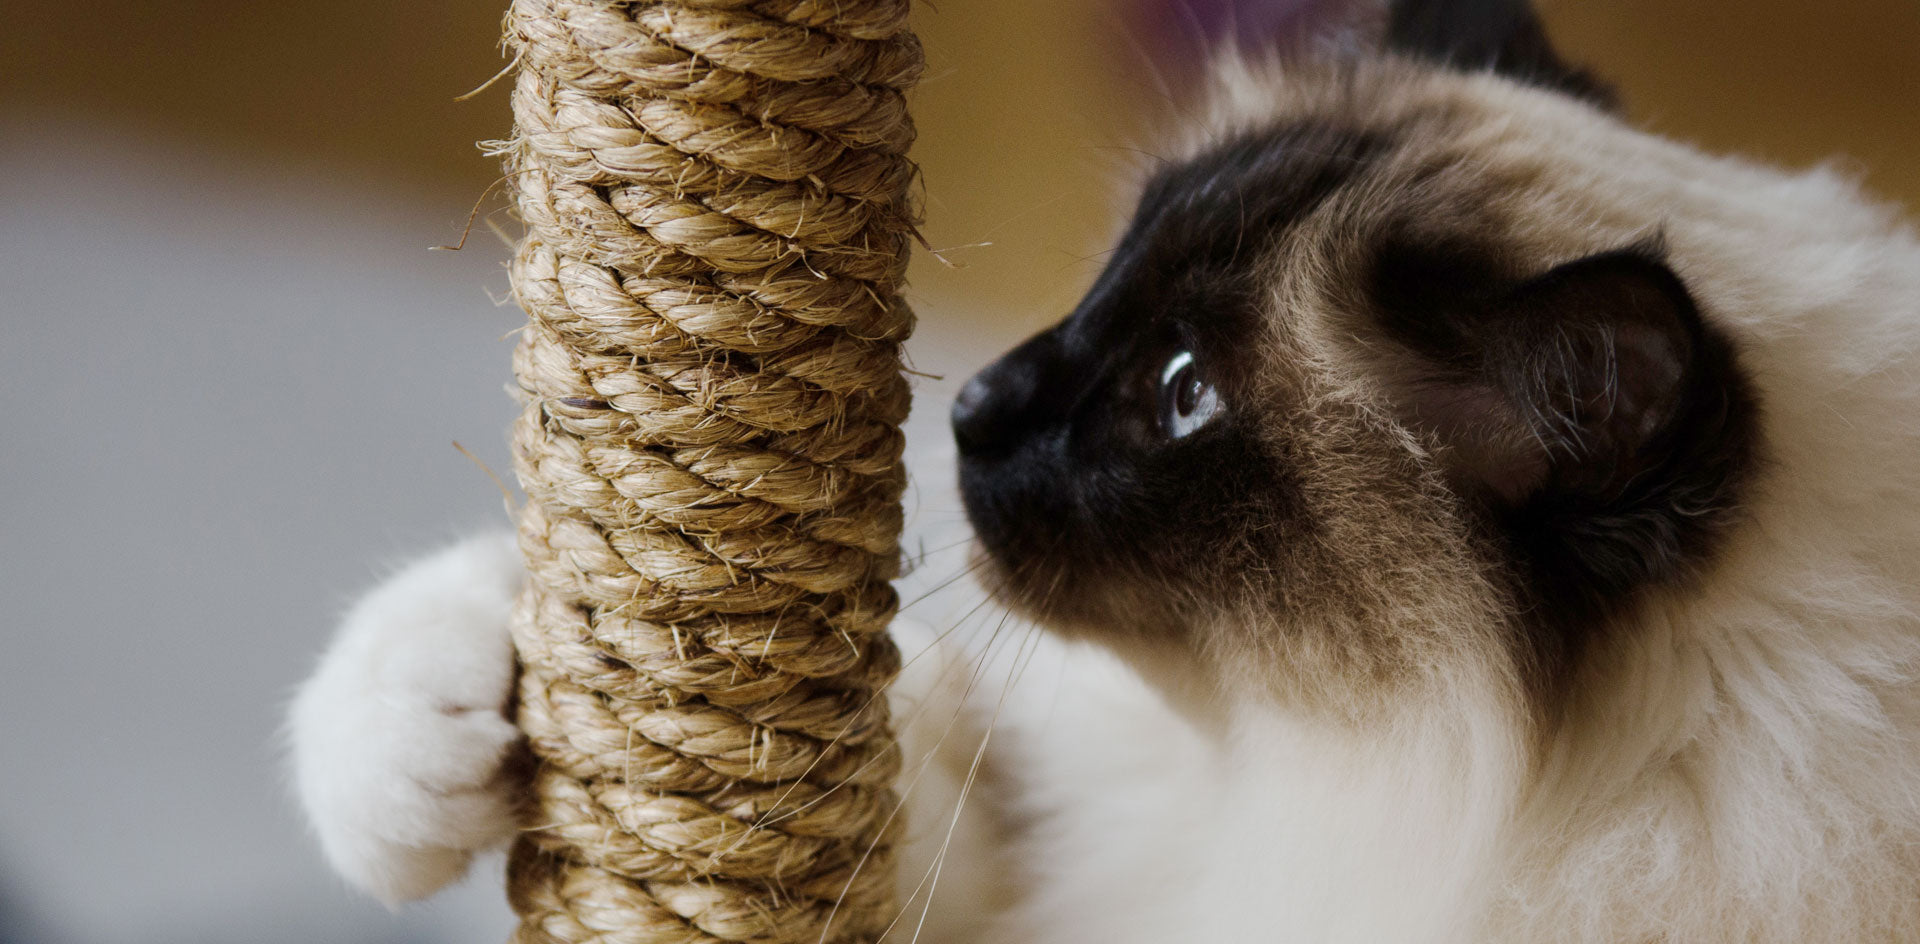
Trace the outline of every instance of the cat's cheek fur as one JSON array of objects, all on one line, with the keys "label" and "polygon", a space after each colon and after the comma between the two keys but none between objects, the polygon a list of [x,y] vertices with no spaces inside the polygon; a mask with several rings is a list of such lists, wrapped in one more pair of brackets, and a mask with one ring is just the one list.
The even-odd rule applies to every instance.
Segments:
[{"label": "cat's cheek fur", "polygon": [[295,787],[328,861],[352,885],[390,904],[426,896],[463,875],[474,853],[501,845],[516,832],[524,742],[506,713],[516,666],[506,621],[522,578],[518,555],[509,535],[499,534],[466,540],[406,567],[353,606],[316,671],[293,701],[288,730]]}]

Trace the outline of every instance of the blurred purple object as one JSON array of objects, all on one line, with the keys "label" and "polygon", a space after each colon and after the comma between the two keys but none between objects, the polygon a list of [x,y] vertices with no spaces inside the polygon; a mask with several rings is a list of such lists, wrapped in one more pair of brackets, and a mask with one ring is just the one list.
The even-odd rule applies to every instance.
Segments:
[{"label": "blurred purple object", "polygon": [[1336,4],[1340,0],[1127,0],[1134,28],[1162,68],[1182,77],[1199,68],[1202,60],[1198,53],[1232,43],[1248,48],[1261,48],[1296,41],[1313,12]]}]

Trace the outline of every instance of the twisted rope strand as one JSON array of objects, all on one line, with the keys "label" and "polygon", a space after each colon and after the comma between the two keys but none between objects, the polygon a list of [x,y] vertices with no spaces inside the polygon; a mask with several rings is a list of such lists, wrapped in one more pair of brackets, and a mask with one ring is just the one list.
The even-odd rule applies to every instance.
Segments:
[{"label": "twisted rope strand", "polygon": [[515,0],[505,22],[518,62],[514,139],[501,144],[527,233],[510,270],[516,295],[531,319],[513,358],[524,410],[514,429],[515,468],[529,497],[519,525],[531,579],[513,620],[521,661],[518,719],[541,763],[532,782],[537,811],[511,859],[509,888],[522,944],[804,944],[875,941],[892,917],[893,782],[900,764],[879,690],[900,666],[884,627],[896,608],[903,420],[909,403],[898,352],[912,321],[897,294],[912,233],[906,92],[922,67],[905,0]]}]

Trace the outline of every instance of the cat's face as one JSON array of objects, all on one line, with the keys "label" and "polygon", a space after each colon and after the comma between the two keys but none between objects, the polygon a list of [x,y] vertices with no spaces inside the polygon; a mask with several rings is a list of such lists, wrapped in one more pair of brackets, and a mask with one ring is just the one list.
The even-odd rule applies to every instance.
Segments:
[{"label": "cat's face", "polygon": [[[1709,555],[1730,521],[1756,452],[1755,405],[1728,341],[1710,324],[1658,238],[1659,221],[1612,206],[1530,141],[1506,101],[1560,96],[1559,111],[1598,134],[1631,133],[1603,111],[1604,92],[1554,59],[1532,18],[1516,3],[1405,0],[1381,24],[1392,52],[1238,80],[1230,113],[1188,157],[1155,173],[1105,272],[1070,317],[991,364],[967,385],[953,411],[964,499],[1000,595],[1061,631],[1102,640],[1146,663],[1174,662],[1307,698],[1392,682],[1466,654],[1498,651],[1537,692],[1550,692],[1594,635],[1646,588],[1681,581]],[[1506,77],[1459,73],[1449,61],[1497,63]],[[1478,33],[1447,33],[1456,18]]]}]

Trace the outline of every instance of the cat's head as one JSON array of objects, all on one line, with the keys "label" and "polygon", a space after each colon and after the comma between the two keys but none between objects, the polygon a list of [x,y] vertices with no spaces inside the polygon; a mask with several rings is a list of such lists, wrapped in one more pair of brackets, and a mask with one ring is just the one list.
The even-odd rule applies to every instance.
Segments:
[{"label": "cat's head", "polygon": [[1534,691],[1548,693],[1640,593],[1684,581],[1708,561],[1728,529],[1757,456],[1756,403],[1732,348],[1661,235],[1662,216],[1594,167],[1613,142],[1640,135],[1614,117],[1609,91],[1561,61],[1523,0],[1398,0],[1345,17],[1337,41],[1275,69],[1232,67],[1196,144],[1152,176],[1109,264],[1071,316],[990,364],[967,384],[953,409],[963,495],[999,594],[1054,628],[1111,644],[1139,662],[1350,706],[1455,659],[1504,658]]}]

